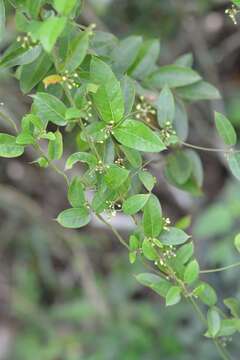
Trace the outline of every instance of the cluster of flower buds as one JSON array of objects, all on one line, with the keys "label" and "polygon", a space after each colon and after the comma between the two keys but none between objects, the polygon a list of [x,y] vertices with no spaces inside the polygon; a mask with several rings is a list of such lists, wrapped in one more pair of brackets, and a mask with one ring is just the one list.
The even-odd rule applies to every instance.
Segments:
[{"label": "cluster of flower buds", "polygon": [[74,74],[68,74],[70,73],[66,70],[63,76],[62,77],[62,82],[66,83],[70,91],[73,88],[79,88],[80,86],[80,85],[77,81],[78,76],[77,72],[72,73]]},{"label": "cluster of flower buds", "polygon": [[225,11],[225,12],[231,19],[235,25],[237,24],[237,20],[236,18],[237,16],[240,12],[240,10],[234,5],[232,5],[232,7],[226,10]]},{"label": "cluster of flower buds", "polygon": [[17,38],[17,42],[20,43],[22,48],[26,49],[30,49],[34,47],[38,43],[37,40],[33,40],[30,35],[29,33],[26,35],[22,36],[18,36]]},{"label": "cluster of flower buds", "polygon": [[156,114],[156,110],[145,100],[144,96],[140,96],[140,102],[136,105],[136,109],[137,113],[136,116],[137,119],[141,119],[149,123],[150,121],[151,123],[151,116],[157,115]]},{"label": "cluster of flower buds", "polygon": [[163,218],[163,228],[165,231],[169,231],[169,226],[171,223],[170,219],[168,218]]},{"label": "cluster of flower buds", "polygon": [[117,212],[121,211],[122,205],[118,203],[116,203],[112,201],[106,201],[106,203],[108,207],[108,216],[109,218],[114,217],[117,215]]},{"label": "cluster of flower buds", "polygon": [[164,143],[165,142],[169,140],[171,136],[176,135],[176,133],[172,126],[173,125],[169,122],[166,122],[165,126],[161,129],[160,133],[161,139],[162,139]]},{"label": "cluster of flower buds", "polygon": [[124,167],[124,159],[120,157],[118,158],[114,161],[115,164],[119,166]]},{"label": "cluster of flower buds", "polygon": [[102,161],[100,160],[99,159],[97,166],[96,164],[95,171],[98,172],[100,173],[98,174],[103,174],[103,173],[105,169],[105,167]]}]

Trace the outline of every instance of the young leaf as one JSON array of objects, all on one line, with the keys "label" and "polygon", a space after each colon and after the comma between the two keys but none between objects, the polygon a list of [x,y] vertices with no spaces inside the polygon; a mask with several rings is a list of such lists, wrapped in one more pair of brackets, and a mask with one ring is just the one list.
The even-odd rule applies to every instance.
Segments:
[{"label": "young leaf", "polygon": [[162,151],[166,148],[159,136],[150,129],[144,124],[138,121],[134,120],[128,119],[116,128],[114,130],[112,133],[117,140],[122,144],[136,150],[147,152],[158,152]]},{"label": "young leaf", "polygon": [[168,291],[166,297],[166,306],[172,306],[180,302],[181,298],[181,288],[177,286],[172,286]]},{"label": "young leaf", "polygon": [[1,41],[4,35],[5,29],[5,20],[6,22],[5,13],[5,9],[4,0],[0,0],[0,41]]},{"label": "young leaf", "polygon": [[30,64],[22,66],[20,76],[20,85],[21,89],[24,93],[28,93],[29,92],[42,80],[49,70],[52,64],[51,59],[50,61],[49,55],[44,52],[42,52],[35,61],[34,61]]},{"label": "young leaf", "polygon": [[61,212],[58,216],[57,218],[57,222],[61,225],[66,228],[71,228],[75,229],[80,228],[86,225],[90,222],[90,215],[88,209],[85,207],[82,207],[78,208],[70,208]]},{"label": "young leaf", "polygon": [[56,97],[47,93],[44,93],[40,92],[35,95],[32,96],[34,100],[34,105],[36,109],[37,114],[44,123],[47,120],[59,126],[64,126],[67,122],[65,118],[66,108],[65,104]]},{"label": "young leaf", "polygon": [[221,114],[216,112],[215,115],[215,122],[217,130],[219,135],[222,139],[226,145],[230,145],[233,146],[236,144],[237,140],[237,136],[235,131],[231,123],[225,116]]},{"label": "young leaf", "polygon": [[143,240],[142,247],[143,254],[147,260],[153,261],[157,259],[158,255],[155,249],[154,248],[152,243],[151,243],[147,238]]},{"label": "young leaf", "polygon": [[157,117],[160,127],[164,127],[167,123],[172,123],[174,118],[175,112],[175,104],[173,95],[170,89],[166,86],[162,89],[162,90],[160,94],[156,103],[157,109]]},{"label": "young leaf", "polygon": [[66,16],[70,14],[74,8],[77,2],[77,0],[53,0],[54,8],[62,15],[66,15]]},{"label": "young leaf", "polygon": [[91,168],[97,165],[97,160],[95,156],[89,153],[85,152],[78,152],[69,156],[66,162],[65,169],[68,170],[72,169],[73,166],[78,162],[80,162],[87,163],[89,166]]},{"label": "young leaf", "polygon": [[199,268],[198,262],[196,260],[192,260],[187,266],[184,273],[184,280],[187,284],[191,284],[192,283],[198,279],[200,269]]},{"label": "young leaf", "polygon": [[167,85],[170,88],[175,88],[195,83],[201,79],[200,75],[192,69],[175,65],[168,65],[160,67],[158,70],[156,70],[148,77],[147,82],[149,85],[155,88],[160,89]]},{"label": "young leaf", "polygon": [[75,176],[72,180],[69,186],[68,191],[68,199],[70,203],[73,208],[78,208],[83,206],[85,202],[84,189],[81,180],[78,176]]},{"label": "young leaf", "polygon": [[13,158],[18,157],[22,155],[24,151],[24,147],[16,143],[16,139],[14,136],[3,133],[0,133],[0,157],[9,158]]},{"label": "young leaf", "polygon": [[157,275],[149,273],[141,273],[136,276],[137,281],[141,284],[150,288],[156,292],[160,295],[164,297],[166,297],[167,294],[172,284],[163,278]]},{"label": "young leaf", "polygon": [[230,153],[227,158],[228,164],[231,171],[234,176],[239,180],[240,180],[240,153]]},{"label": "young leaf", "polygon": [[170,227],[170,228],[162,233],[160,237],[160,241],[164,244],[169,246],[171,245],[175,246],[176,245],[180,245],[186,242],[189,238],[189,237],[185,232],[180,229],[172,227]]},{"label": "young leaf", "polygon": [[150,192],[151,192],[156,183],[156,179],[150,172],[146,171],[140,171],[138,174],[140,180],[146,189]]},{"label": "young leaf", "polygon": [[234,243],[235,247],[240,254],[240,234],[238,234],[235,236]]},{"label": "young leaf", "polygon": [[68,51],[65,62],[64,63],[64,70],[69,72],[70,73],[74,72],[81,64],[83,61],[87,53],[89,42],[89,32],[87,31],[83,31],[85,32],[82,32],[77,36],[70,42],[68,47]]},{"label": "young leaf", "polygon": [[132,215],[136,213],[142,209],[145,205],[149,198],[149,195],[147,194],[138,194],[132,196],[123,202],[123,206],[122,208],[124,213],[130,215]]},{"label": "young leaf", "polygon": [[99,114],[103,121],[107,122],[107,123],[111,122],[115,123],[119,122],[122,118],[124,114],[124,103],[123,96],[120,84],[113,73],[109,65],[108,65],[99,59],[94,57],[91,62],[90,69],[90,73],[91,81],[99,86],[97,92],[92,94],[94,104],[96,107]]},{"label": "young leaf", "polygon": [[144,208],[143,217],[143,224],[144,232],[145,236],[152,237],[157,237],[160,233],[162,231],[163,225],[162,215],[162,211],[160,203],[158,199],[155,195],[151,194]]},{"label": "young leaf", "polygon": [[66,24],[66,18],[64,17],[60,17],[52,16],[45,20],[37,31],[37,36],[46,52],[50,53],[56,42],[59,36],[60,36],[64,29]]},{"label": "young leaf", "polygon": [[121,186],[127,179],[129,175],[129,171],[126,169],[116,165],[110,165],[108,169],[106,171],[104,175],[104,179],[106,184],[110,189],[115,190]]},{"label": "young leaf", "polygon": [[221,327],[221,319],[219,314],[215,307],[209,309],[207,315],[208,331],[210,335],[210,336],[215,337],[218,333]]},{"label": "young leaf", "polygon": [[50,140],[48,146],[48,156],[50,160],[58,160],[62,157],[63,149],[63,141],[61,132],[58,130],[53,134],[55,135],[55,139],[54,140]]}]

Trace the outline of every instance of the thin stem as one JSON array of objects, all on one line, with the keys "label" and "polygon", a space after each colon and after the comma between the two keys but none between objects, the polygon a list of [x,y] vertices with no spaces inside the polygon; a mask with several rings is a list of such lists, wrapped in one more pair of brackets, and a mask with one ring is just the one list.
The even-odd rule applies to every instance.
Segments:
[{"label": "thin stem", "polygon": [[199,146],[191,144],[190,144],[186,142],[181,141],[181,144],[187,147],[203,151],[212,152],[230,153],[239,153],[240,151],[240,150],[233,150],[232,148],[230,149],[223,149],[211,148]]},{"label": "thin stem", "polygon": [[200,273],[211,273],[220,272],[231,269],[237,267],[239,267],[240,266],[240,262],[239,262],[226,266],[218,268],[212,269],[201,270]]},{"label": "thin stem", "polygon": [[63,177],[66,182],[67,186],[69,185],[69,180],[66,174],[53,163],[47,156],[41,148],[39,144],[35,144],[35,146],[34,146],[36,150],[37,150],[40,155],[46,159],[50,167],[57,173]]},{"label": "thin stem", "polygon": [[3,119],[13,127],[16,133],[18,133],[18,128],[16,124],[11,117],[10,117],[4,113],[0,111],[0,117]]},{"label": "thin stem", "polygon": [[109,223],[99,214],[96,214],[95,212],[96,217],[110,229],[114,234],[123,246],[124,245],[129,251],[130,249],[127,243],[126,242],[115,228]]}]

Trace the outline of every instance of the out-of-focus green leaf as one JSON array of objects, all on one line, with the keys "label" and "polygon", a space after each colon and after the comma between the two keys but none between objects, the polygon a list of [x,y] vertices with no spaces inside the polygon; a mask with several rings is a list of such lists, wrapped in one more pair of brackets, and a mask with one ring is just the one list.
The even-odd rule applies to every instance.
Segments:
[{"label": "out-of-focus green leaf", "polygon": [[237,140],[237,136],[235,131],[231,123],[225,116],[220,113],[215,112],[215,122],[217,130],[219,135],[227,146],[228,145],[234,146],[236,144]]},{"label": "out-of-focus green leaf", "polygon": [[218,99],[222,98],[218,90],[212,85],[202,80],[197,82],[196,83],[181,87],[178,87],[176,91],[177,93],[182,99],[190,101],[211,100]]},{"label": "out-of-focus green leaf", "polygon": [[57,218],[57,222],[61,225],[66,228],[72,228],[77,229],[75,228],[80,228],[86,225],[90,222],[90,215],[88,209],[85,207],[81,207],[79,208],[71,208],[63,211],[59,214]]},{"label": "out-of-focus green leaf", "polygon": [[176,88],[184,86],[198,82],[201,78],[199,74],[192,69],[175,65],[167,65],[161,67],[157,70],[156,70],[149,76],[147,80],[147,84],[157,89],[160,89],[167,85],[170,88]]},{"label": "out-of-focus green leaf", "polygon": [[170,89],[166,86],[162,90],[160,94],[156,103],[157,109],[157,116],[158,122],[161,127],[163,127],[168,123],[172,123],[174,118],[175,112],[175,104],[173,95]]}]

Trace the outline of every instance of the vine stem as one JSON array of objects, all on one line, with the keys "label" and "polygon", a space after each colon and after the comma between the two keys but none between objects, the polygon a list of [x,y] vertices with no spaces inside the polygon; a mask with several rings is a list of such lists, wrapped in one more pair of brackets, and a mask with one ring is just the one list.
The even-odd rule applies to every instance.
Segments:
[{"label": "vine stem", "polygon": [[218,148],[211,148],[207,147],[199,146],[185,142],[181,141],[180,143],[186,147],[192,148],[198,150],[209,152],[213,152],[230,153],[239,153],[240,151],[240,150],[233,150],[232,148],[228,149]]},{"label": "vine stem", "polygon": [[0,117],[3,119],[13,127],[16,133],[18,133],[18,128],[16,124],[11,117],[10,117],[4,113],[0,111]]},{"label": "vine stem", "polygon": [[218,268],[212,269],[201,270],[200,273],[212,273],[225,271],[233,268],[238,267],[240,266],[240,262],[239,262],[226,266]]},{"label": "vine stem", "polygon": [[50,167],[57,173],[63,177],[67,185],[68,187],[69,185],[69,181],[68,177],[65,172],[58,168],[47,156],[41,148],[39,144],[37,142],[34,146],[34,147],[40,155],[46,159]]}]

